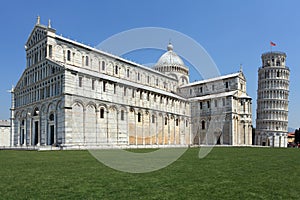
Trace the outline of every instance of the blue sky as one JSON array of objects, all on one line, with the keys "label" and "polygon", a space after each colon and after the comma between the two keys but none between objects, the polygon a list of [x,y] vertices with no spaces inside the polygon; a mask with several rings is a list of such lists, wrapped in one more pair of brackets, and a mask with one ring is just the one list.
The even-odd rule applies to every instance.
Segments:
[{"label": "blue sky", "polygon": [[[255,121],[257,80],[257,71],[261,64],[261,54],[270,50],[269,42],[274,41],[277,45],[273,50],[287,52],[287,64],[291,70],[289,106],[289,126],[295,128],[300,127],[300,120],[298,116],[300,105],[297,101],[300,97],[298,90],[300,73],[300,14],[299,10],[300,1],[258,0],[242,0],[178,1],[165,1],[159,0],[145,1],[137,0],[117,1],[113,0],[105,1],[58,1],[54,0],[46,2],[29,0],[25,1],[2,1],[0,11],[0,22],[1,26],[0,39],[1,72],[0,77],[0,119],[9,119],[10,95],[7,91],[16,83],[25,67],[25,54],[24,45],[36,21],[36,16],[41,15],[41,23],[46,24],[49,18],[52,22],[52,27],[56,29],[58,33],[89,45],[95,46],[112,35],[129,29],[143,27],[161,27],[175,30],[190,36],[205,48],[219,68],[222,75],[238,71],[241,63],[247,80],[248,93],[253,99],[253,119]],[[158,58],[156,54],[149,54],[149,58],[135,58],[139,63],[149,62],[153,56],[153,63]]]}]

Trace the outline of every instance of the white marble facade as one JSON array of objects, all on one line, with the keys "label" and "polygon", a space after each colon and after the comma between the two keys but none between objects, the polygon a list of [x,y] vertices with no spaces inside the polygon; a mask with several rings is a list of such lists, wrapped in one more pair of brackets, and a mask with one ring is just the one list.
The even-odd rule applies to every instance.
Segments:
[{"label": "white marble facade", "polygon": [[[195,102],[217,100],[220,104],[224,98],[227,106],[225,126],[217,129],[219,135],[215,142],[219,144],[237,145],[250,144],[251,130],[251,98],[246,95],[246,81],[242,72],[202,82],[189,83],[189,71],[180,58],[173,50],[173,46],[169,44],[166,53],[162,55],[153,69],[57,35],[54,29],[49,26],[41,25],[38,20],[26,43],[26,68],[23,73],[12,93],[12,138],[14,146],[59,146],[64,148],[73,147],[130,146],[143,145],[174,146],[198,144],[211,144],[203,140],[195,141],[194,137],[201,138],[197,135],[205,134],[205,129],[195,134],[195,123],[199,123],[203,119],[208,122],[211,117],[199,110],[193,110]],[[190,94],[189,90],[195,90],[201,85],[206,86],[215,83],[218,88],[213,93],[219,94],[223,97],[208,96],[209,92],[205,88],[203,94]],[[221,81],[227,81],[230,87],[226,88],[226,83],[222,86]],[[239,106],[243,102],[245,106]]]},{"label": "white marble facade", "polygon": [[252,108],[251,97],[248,96],[246,92],[246,80],[242,71],[239,72],[201,81],[191,83],[185,85],[180,88],[181,93],[187,98],[188,98],[191,104],[192,134],[193,144],[204,144],[243,145],[252,145]]}]

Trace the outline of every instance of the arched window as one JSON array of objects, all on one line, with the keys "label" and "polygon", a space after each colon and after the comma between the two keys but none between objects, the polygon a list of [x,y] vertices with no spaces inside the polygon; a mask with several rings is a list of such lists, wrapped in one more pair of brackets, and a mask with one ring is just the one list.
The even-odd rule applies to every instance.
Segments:
[{"label": "arched window", "polygon": [[104,118],[104,108],[101,108],[100,111],[100,118]]},{"label": "arched window", "polygon": [[102,60],[102,68],[103,72],[105,69],[105,65],[106,65],[104,60],[103,62]]},{"label": "arched window", "polygon": [[155,123],[155,115],[152,115],[152,123]]},{"label": "arched window", "polygon": [[276,65],[276,66],[280,66],[280,60],[277,60]]},{"label": "arched window", "polygon": [[176,126],[180,125],[179,124],[179,119],[177,117],[176,122]]},{"label": "arched window", "polygon": [[52,58],[52,45],[49,45],[49,57]]},{"label": "arched window", "polygon": [[88,66],[89,66],[89,58],[90,57],[86,56],[85,61],[85,65]]},{"label": "arched window", "polygon": [[143,99],[143,93],[141,89],[140,92],[140,99]]},{"label": "arched window", "polygon": [[35,108],[33,115],[34,116],[38,116],[39,115],[39,111],[38,108]]},{"label": "arched window", "polygon": [[79,77],[79,87],[82,87],[82,77]]},{"label": "arched window", "polygon": [[124,121],[124,110],[121,110],[121,120]]},{"label": "arched window", "polygon": [[130,71],[131,70],[127,69],[127,75],[128,79],[130,76]]},{"label": "arched window", "polygon": [[92,90],[95,90],[95,80],[92,80]]},{"label": "arched window", "polygon": [[115,69],[115,74],[118,74],[118,66],[116,64]]},{"label": "arched window", "polygon": [[49,121],[54,121],[54,114],[52,112],[49,117]]},{"label": "arched window", "polygon": [[205,128],[205,123],[204,119],[201,123],[203,131]]},{"label": "arched window", "polygon": [[138,116],[138,122],[141,122],[141,113],[139,111]]},{"label": "arched window", "polygon": [[71,59],[71,51],[69,49],[67,52],[67,60],[70,61]]},{"label": "arched window", "polygon": [[103,81],[103,92],[107,91],[106,90],[106,83],[107,82]]},{"label": "arched window", "polygon": [[281,72],[277,71],[277,77],[280,77],[280,73]]},{"label": "arched window", "polygon": [[166,116],[165,118],[165,125],[169,124],[168,123],[168,120]]}]

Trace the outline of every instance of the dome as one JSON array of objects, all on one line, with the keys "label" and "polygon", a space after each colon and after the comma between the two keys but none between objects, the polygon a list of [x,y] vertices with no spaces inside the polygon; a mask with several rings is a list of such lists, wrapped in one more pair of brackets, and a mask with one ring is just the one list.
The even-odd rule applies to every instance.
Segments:
[{"label": "dome", "polygon": [[156,66],[185,66],[183,61],[182,60],[173,50],[173,46],[170,42],[167,47],[167,52],[165,53],[161,56],[156,64]]}]

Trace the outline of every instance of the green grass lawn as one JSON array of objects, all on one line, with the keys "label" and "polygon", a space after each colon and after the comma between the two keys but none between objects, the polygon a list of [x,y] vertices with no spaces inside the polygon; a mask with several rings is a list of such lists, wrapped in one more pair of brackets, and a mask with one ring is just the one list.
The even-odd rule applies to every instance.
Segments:
[{"label": "green grass lawn", "polygon": [[217,147],[211,153],[203,159],[198,158],[199,148],[191,148],[179,159],[171,165],[163,169],[154,172],[142,174],[133,174],[117,171],[109,168],[99,162],[86,151],[48,151],[44,152],[28,151],[0,151],[0,199],[128,199],[300,199],[300,149],[258,148],[239,148]]}]

